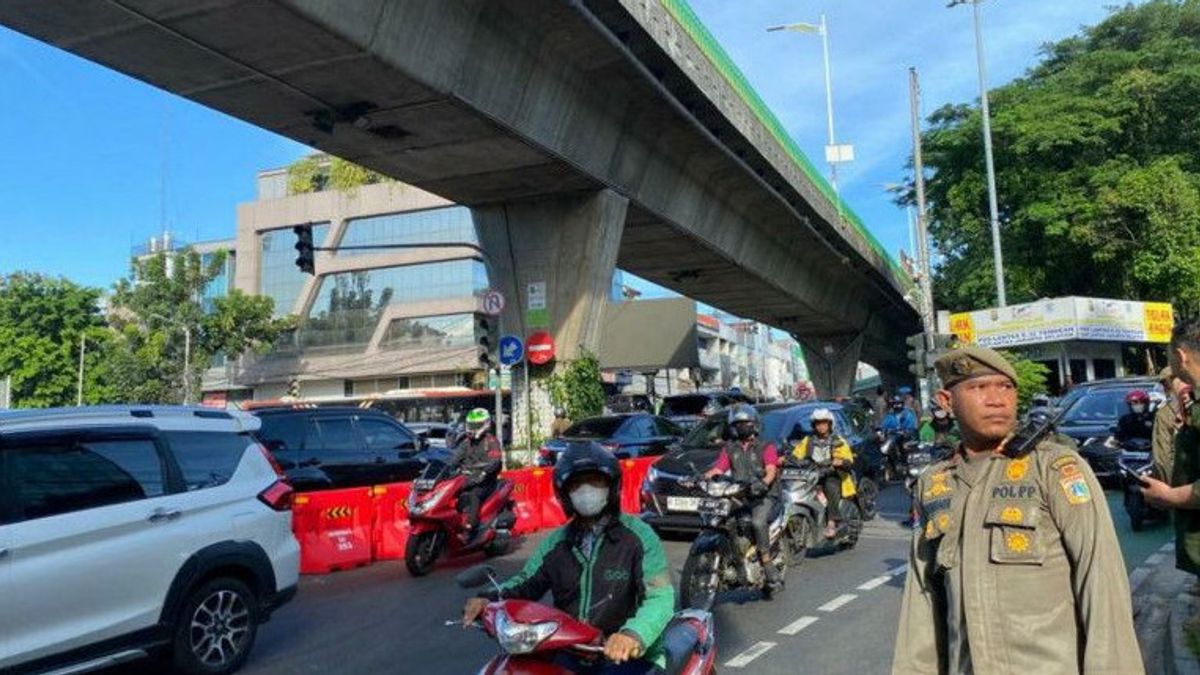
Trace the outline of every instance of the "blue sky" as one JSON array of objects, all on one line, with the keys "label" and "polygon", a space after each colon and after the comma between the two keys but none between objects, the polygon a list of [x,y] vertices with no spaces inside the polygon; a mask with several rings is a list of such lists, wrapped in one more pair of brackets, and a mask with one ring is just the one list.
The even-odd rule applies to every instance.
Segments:
[{"label": "blue sky", "polygon": [[[4,100],[0,138],[6,160],[0,163],[0,274],[23,269],[63,275],[85,284],[107,286],[127,271],[130,247],[162,230],[162,212],[168,227],[188,241],[231,237],[235,228],[235,205],[254,198],[254,175],[260,169],[284,165],[307,152],[303,146],[4,29],[0,27],[0,100]],[[910,145],[906,68],[914,65],[921,71],[924,114],[947,102],[974,101],[978,95],[970,8],[947,9],[941,0],[690,0],[695,10],[811,159],[820,160],[827,137],[820,39],[814,35],[764,32],[770,24],[815,20],[825,11],[830,29],[836,130],[839,142],[855,144],[857,161],[838,170],[843,195],[890,251],[909,247],[906,213],[893,205],[882,184],[902,180]],[[1039,46],[1102,20],[1113,0],[990,0],[983,5],[989,78],[993,87],[1017,77],[1036,61]]]}]

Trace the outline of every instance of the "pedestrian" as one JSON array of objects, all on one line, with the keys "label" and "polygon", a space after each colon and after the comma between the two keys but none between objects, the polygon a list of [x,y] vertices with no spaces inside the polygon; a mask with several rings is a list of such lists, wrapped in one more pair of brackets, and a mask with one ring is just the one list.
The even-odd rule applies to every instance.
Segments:
[{"label": "pedestrian", "polygon": [[1155,477],[1169,484],[1173,484],[1172,478],[1174,466],[1174,445],[1176,432],[1183,426],[1185,402],[1189,397],[1189,387],[1182,379],[1175,377],[1169,365],[1160,371],[1159,379],[1166,398],[1155,411],[1153,426],[1152,449],[1153,468]]},{"label": "pedestrian", "polygon": [[1054,436],[1013,441],[1017,420],[1016,372],[1010,363],[992,349],[971,345],[943,354],[934,365],[943,387],[934,395],[938,405],[954,413],[962,440],[951,458],[931,465],[917,481],[917,514],[892,669],[893,674],[947,674],[1036,673],[1040,675],[1120,673],[1134,675],[1144,672],[1134,631],[1128,579],[1104,493],[1089,468],[1072,446],[1060,443]]},{"label": "pedestrian", "polygon": [[[1182,389],[1181,425],[1176,432],[1174,442],[1174,459],[1169,483],[1150,476],[1143,480],[1143,491],[1148,503],[1161,508],[1172,510],[1176,533],[1175,546],[1177,568],[1192,574],[1200,574],[1200,497],[1197,493],[1200,488],[1200,406],[1193,405],[1189,389]],[[1200,320],[1178,322],[1174,329],[1170,345],[1171,370],[1174,376],[1193,389],[1200,380]]]}]

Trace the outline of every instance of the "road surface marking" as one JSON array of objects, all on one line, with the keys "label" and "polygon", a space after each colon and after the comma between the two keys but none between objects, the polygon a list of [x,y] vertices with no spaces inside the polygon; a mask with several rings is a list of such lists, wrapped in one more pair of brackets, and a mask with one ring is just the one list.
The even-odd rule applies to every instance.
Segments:
[{"label": "road surface marking", "polygon": [[845,605],[857,598],[857,595],[853,594],[844,594],[836,598],[819,607],[817,610],[827,612],[832,612]]},{"label": "road surface marking", "polygon": [[906,573],[909,565],[906,564],[893,568],[886,573],[891,576],[895,576],[900,575]]},{"label": "road surface marking", "polygon": [[791,636],[795,635],[806,628],[810,625],[818,621],[818,617],[810,616],[805,616],[779,630],[778,633]]},{"label": "road surface marking", "polygon": [[1143,565],[1152,567],[1160,564],[1163,560],[1165,556],[1161,553],[1155,553],[1146,558]]},{"label": "road surface marking", "polygon": [[725,663],[725,667],[732,668],[740,668],[744,667],[760,656],[776,646],[776,643],[770,642],[759,642],[754,645],[740,654]]},{"label": "road surface marking", "polygon": [[867,591],[872,590],[890,581],[893,577],[893,575],[883,575],[868,581],[858,586],[857,590]]}]

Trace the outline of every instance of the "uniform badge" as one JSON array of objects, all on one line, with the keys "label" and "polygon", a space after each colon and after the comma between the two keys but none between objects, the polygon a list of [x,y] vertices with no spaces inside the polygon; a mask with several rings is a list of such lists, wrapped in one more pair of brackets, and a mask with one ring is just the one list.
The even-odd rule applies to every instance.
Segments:
[{"label": "uniform badge", "polygon": [[950,517],[948,513],[942,513],[937,516],[936,520],[938,529],[944,533],[948,530],[950,522]]},{"label": "uniform badge", "polygon": [[1005,543],[1008,550],[1015,553],[1023,553],[1029,550],[1031,542],[1029,536],[1022,532],[1011,532],[1006,535]]},{"label": "uniform badge", "polygon": [[1028,470],[1029,458],[1025,457],[1018,459],[1010,460],[1006,467],[1005,475],[1008,480],[1013,481],[1019,481],[1025,476]]},{"label": "uniform badge", "polygon": [[1079,469],[1077,464],[1073,462],[1063,465],[1059,470],[1060,485],[1070,504],[1079,505],[1090,502],[1092,497],[1087,481]]},{"label": "uniform badge", "polygon": [[1020,508],[1011,506],[1003,509],[1000,515],[1000,520],[1005,523],[1016,524],[1023,522],[1023,513]]},{"label": "uniform badge", "polygon": [[951,370],[955,375],[964,376],[970,375],[975,370],[975,365],[972,359],[966,356],[962,356],[951,363]]},{"label": "uniform badge", "polygon": [[931,499],[941,496],[952,491],[948,485],[948,473],[944,471],[930,475],[931,486],[924,493],[925,499]]},{"label": "uniform badge", "polygon": [[935,524],[933,520],[931,520],[926,523],[925,532],[925,537],[928,539],[933,537],[936,533]]}]

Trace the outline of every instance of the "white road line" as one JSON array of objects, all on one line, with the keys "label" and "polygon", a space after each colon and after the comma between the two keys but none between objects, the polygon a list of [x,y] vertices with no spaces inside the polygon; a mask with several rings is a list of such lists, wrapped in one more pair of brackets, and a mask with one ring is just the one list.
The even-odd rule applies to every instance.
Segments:
[{"label": "white road line", "polygon": [[791,636],[795,635],[812,624],[818,621],[818,617],[810,616],[805,616],[779,630],[778,633]]},{"label": "white road line", "polygon": [[853,594],[844,594],[826,603],[818,608],[819,611],[832,612],[845,605],[857,598],[857,595]]},{"label": "white road line", "polygon": [[900,575],[906,573],[909,565],[905,564],[888,570],[887,574],[891,576],[895,576]]},{"label": "white road line", "polygon": [[1165,557],[1162,553],[1155,553],[1146,558],[1142,565],[1147,566],[1151,566],[1151,567],[1159,565],[1163,561]]},{"label": "white road line", "polygon": [[770,642],[759,642],[724,664],[727,668],[740,668],[744,667],[760,656],[768,651],[776,645],[776,643]]},{"label": "white road line", "polygon": [[894,577],[891,575],[883,575],[870,580],[858,586],[856,590],[868,591],[878,587],[890,581]]}]

